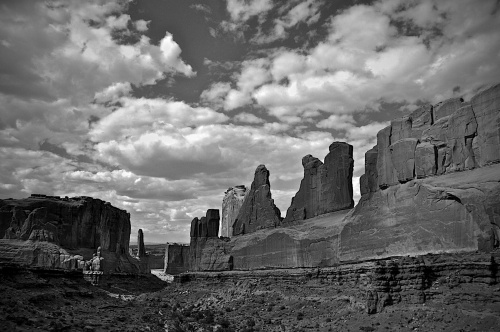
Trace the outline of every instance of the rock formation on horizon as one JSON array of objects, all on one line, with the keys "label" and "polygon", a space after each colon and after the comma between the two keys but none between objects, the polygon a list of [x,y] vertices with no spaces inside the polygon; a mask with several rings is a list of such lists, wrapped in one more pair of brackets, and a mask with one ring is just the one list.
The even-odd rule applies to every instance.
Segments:
[{"label": "rock formation on horizon", "polygon": [[242,205],[246,196],[249,192],[244,185],[238,185],[234,187],[231,187],[226,191],[223,199],[222,208],[221,233],[221,237],[231,237],[233,234],[233,226]]},{"label": "rock formation on horizon", "polygon": [[280,210],[275,206],[274,201],[271,196],[269,177],[270,173],[264,165],[259,165],[255,171],[254,178],[249,192],[246,196],[233,226],[233,235],[239,235],[251,233],[257,230],[265,228],[276,227],[280,225],[282,220]]},{"label": "rock formation on horizon", "polygon": [[108,272],[127,272],[136,273],[141,272],[136,260],[129,255],[129,242],[131,229],[130,220],[130,214],[123,210],[113,207],[110,203],[84,196],[67,198],[34,194],[24,199],[8,199],[0,200],[0,261],[36,267],[51,268],[74,269],[79,267],[76,262],[90,259],[97,248],[101,247],[104,263],[104,270]]},{"label": "rock formation on horizon", "polygon": [[299,190],[296,195],[292,199],[291,205],[288,209],[283,223],[307,219],[327,213],[346,209],[350,209],[354,206],[352,182],[353,168],[353,147],[347,143],[341,142],[335,142],[330,145],[328,154],[326,155],[324,163],[309,154],[302,159],[302,164],[304,168],[304,177],[301,182]]}]

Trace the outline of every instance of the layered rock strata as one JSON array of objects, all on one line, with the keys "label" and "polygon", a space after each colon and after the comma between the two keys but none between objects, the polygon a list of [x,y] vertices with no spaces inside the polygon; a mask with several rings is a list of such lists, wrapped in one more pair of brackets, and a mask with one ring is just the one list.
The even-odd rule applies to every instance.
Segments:
[{"label": "layered rock strata", "polygon": [[251,233],[260,229],[276,227],[280,225],[282,220],[280,210],[275,206],[274,201],[271,196],[269,177],[270,173],[264,165],[259,165],[256,169],[249,193],[245,198],[237,217],[233,225],[233,235],[239,235]]},{"label": "layered rock strata", "polygon": [[134,273],[141,272],[136,260],[129,255],[129,241],[131,229],[130,222],[130,215],[125,211],[114,207],[109,203],[89,197],[58,198],[54,196],[34,195],[25,199],[12,199],[0,200],[0,239],[0,256],[2,262],[47,268],[77,268],[78,264],[70,261],[89,260],[97,248],[101,246],[101,252],[104,259],[103,264],[105,272],[129,272]]},{"label": "layered rock strata", "polygon": [[235,222],[241,207],[248,192],[246,187],[243,185],[239,185],[234,187],[231,187],[225,192],[222,205],[221,234],[222,237],[232,237],[233,233],[233,226]]},{"label": "layered rock strata", "polygon": [[190,246],[187,244],[171,243],[167,243],[165,248],[164,263],[164,272],[168,274],[174,275],[182,273],[188,271],[189,269]]},{"label": "layered rock strata", "polygon": [[[479,306],[482,301],[488,301],[497,302],[499,295],[494,291],[500,281],[497,271],[500,260],[498,253],[489,254],[479,253],[463,253],[459,254],[427,255],[416,257],[395,257],[370,261],[347,263],[330,267],[286,270],[281,269],[267,270],[219,272],[208,272],[188,273],[179,277],[179,281],[200,281],[215,280],[219,283],[239,284],[248,280],[254,280],[258,283],[262,280],[272,280],[281,284],[286,284],[290,287],[320,287],[335,288],[351,302],[356,302],[370,314],[383,311],[385,307],[395,303],[418,304],[446,299],[446,302],[463,301],[470,301],[477,302]],[[480,286],[483,293],[476,292]],[[466,293],[465,289],[474,290]]]},{"label": "layered rock strata", "polygon": [[353,157],[353,147],[347,143],[341,142],[335,142],[330,145],[328,154],[326,155],[324,163],[309,154],[302,159],[302,164],[304,168],[304,177],[301,182],[299,190],[296,195],[292,199],[291,206],[288,208],[286,216],[283,222],[290,222],[312,218],[327,213],[352,208],[354,205],[352,184],[353,166],[354,162]]}]

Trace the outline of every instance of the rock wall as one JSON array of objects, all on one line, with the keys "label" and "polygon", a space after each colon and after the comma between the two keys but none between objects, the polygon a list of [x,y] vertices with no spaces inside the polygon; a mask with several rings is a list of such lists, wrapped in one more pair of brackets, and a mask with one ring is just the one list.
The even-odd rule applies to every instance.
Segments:
[{"label": "rock wall", "polygon": [[369,314],[384,311],[386,307],[396,303],[413,304],[421,304],[438,300],[454,303],[462,301],[479,305],[485,301],[497,302],[499,298],[495,291],[500,280],[497,272],[500,259],[498,253],[489,254],[479,253],[464,253],[460,254],[427,255],[418,257],[395,257],[370,261],[349,263],[328,267],[309,268],[289,270],[278,269],[249,271],[236,271],[220,273],[214,272],[188,273],[179,281],[207,281],[216,280],[221,288],[239,285],[253,279],[255,283],[260,283],[264,280],[269,280],[295,288],[307,287],[335,289],[345,297],[348,302],[354,302],[358,304]]},{"label": "rock wall", "polygon": [[73,259],[90,259],[97,248],[101,247],[102,254],[105,259],[103,263],[105,271],[137,273],[141,271],[136,260],[129,255],[129,241],[131,229],[130,222],[130,215],[125,211],[112,206],[106,202],[88,197],[61,198],[52,196],[38,195],[34,195],[25,199],[12,199],[0,200],[0,238],[5,239],[0,242],[1,261],[48,268],[65,268],[67,262]]},{"label": "rock wall", "polygon": [[283,222],[289,222],[311,218],[331,212],[347,209],[351,209],[354,205],[353,196],[352,180],[354,159],[353,161],[353,147],[347,143],[341,142],[335,142],[330,145],[328,154],[326,155],[324,163],[309,154],[302,159],[302,164],[304,168],[304,177],[301,182],[299,190],[296,195],[292,199],[291,206],[288,208],[286,216]]},{"label": "rock wall", "polygon": [[243,185],[239,185],[234,187],[231,187],[226,191],[223,199],[222,208],[221,232],[220,236],[225,237],[231,237],[233,234],[233,226],[245,198],[248,193],[247,188]]},{"label": "rock wall", "polygon": [[[330,161],[323,163],[310,155],[304,158],[304,179],[285,220],[293,223],[270,221],[269,215],[259,214],[255,201],[261,197],[254,188],[263,187],[267,202],[271,202],[266,174],[259,166],[252,188],[240,211],[238,218],[243,215],[252,217],[235,223],[235,236],[221,245],[215,242],[208,246],[211,257],[230,257],[232,264],[223,265],[225,270],[229,265],[235,270],[318,267],[382,259],[399,256],[470,252],[488,253],[500,246],[500,83],[481,90],[468,103],[461,99],[451,99],[435,105],[424,105],[405,117],[395,120],[377,134],[377,145],[365,153],[365,173],[360,179],[361,199],[354,209],[318,215],[312,218],[306,212],[321,213],[322,175]],[[206,266],[213,270],[219,265],[211,258]],[[350,162],[341,162],[345,167]],[[379,295],[371,294],[374,299]]]},{"label": "rock wall", "polygon": [[260,229],[276,227],[280,225],[282,220],[280,211],[275,205],[271,195],[269,177],[270,173],[264,165],[259,165],[256,170],[254,175],[254,179],[251,185],[250,191],[244,200],[233,226],[233,235],[239,235],[251,233]]},{"label": "rock wall", "polygon": [[165,246],[164,272],[172,275],[179,274],[185,272],[189,270],[189,260],[190,246],[186,244],[171,243],[167,243],[166,248]]},{"label": "rock wall", "polygon": [[189,252],[189,271],[196,271],[228,270],[232,269],[232,258],[230,254],[229,238],[218,238],[219,216],[219,210],[213,209],[209,209],[204,217],[200,218],[194,218],[191,224]]},{"label": "rock wall", "polygon": [[428,253],[482,250],[487,252],[498,245],[500,222],[500,89],[498,84],[483,89],[468,102],[457,98],[444,101],[433,106],[427,105],[398,120],[392,121],[390,126],[380,131],[377,136],[377,146],[365,154],[365,173],[360,180],[361,198],[341,233],[340,260],[354,260],[386,257],[401,254],[419,255]]}]

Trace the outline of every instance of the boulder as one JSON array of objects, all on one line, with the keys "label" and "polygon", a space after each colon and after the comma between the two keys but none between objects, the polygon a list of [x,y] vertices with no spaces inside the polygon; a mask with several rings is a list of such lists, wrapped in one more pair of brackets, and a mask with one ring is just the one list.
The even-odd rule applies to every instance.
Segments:
[{"label": "boulder", "polygon": [[243,185],[239,185],[234,187],[230,187],[225,193],[223,200],[222,207],[221,234],[220,235],[224,237],[231,237],[234,223],[238,215],[239,211],[248,192],[246,187]]},{"label": "boulder", "polygon": [[233,226],[233,235],[239,235],[253,232],[259,229],[265,228],[276,227],[281,224],[281,215],[280,211],[275,205],[271,195],[269,177],[269,172],[264,165],[259,165],[255,172],[253,181],[249,192],[244,201]]},{"label": "boulder", "polygon": [[302,164],[304,168],[304,177],[301,182],[299,190],[293,199],[291,205],[288,209],[284,222],[307,219],[327,213],[345,209],[349,209],[354,206],[353,199],[352,182],[353,160],[352,156],[353,152],[352,146],[346,143],[340,142],[335,142],[330,145],[329,152],[325,158],[325,163],[310,155],[305,156],[302,160]]}]

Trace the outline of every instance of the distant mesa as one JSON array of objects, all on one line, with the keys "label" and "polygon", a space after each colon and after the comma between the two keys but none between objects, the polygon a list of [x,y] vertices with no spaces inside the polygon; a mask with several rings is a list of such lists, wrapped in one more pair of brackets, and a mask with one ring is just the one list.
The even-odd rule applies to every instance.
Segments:
[{"label": "distant mesa", "polygon": [[113,207],[110,203],[86,196],[72,197],[62,197],[34,194],[26,199],[16,199],[0,200],[0,262],[51,269],[76,269],[81,268],[81,261],[92,259],[92,255],[100,246],[101,254],[104,258],[103,268],[105,272],[143,273],[140,266],[129,254],[129,242],[131,229],[130,222],[130,216],[126,211]]}]

